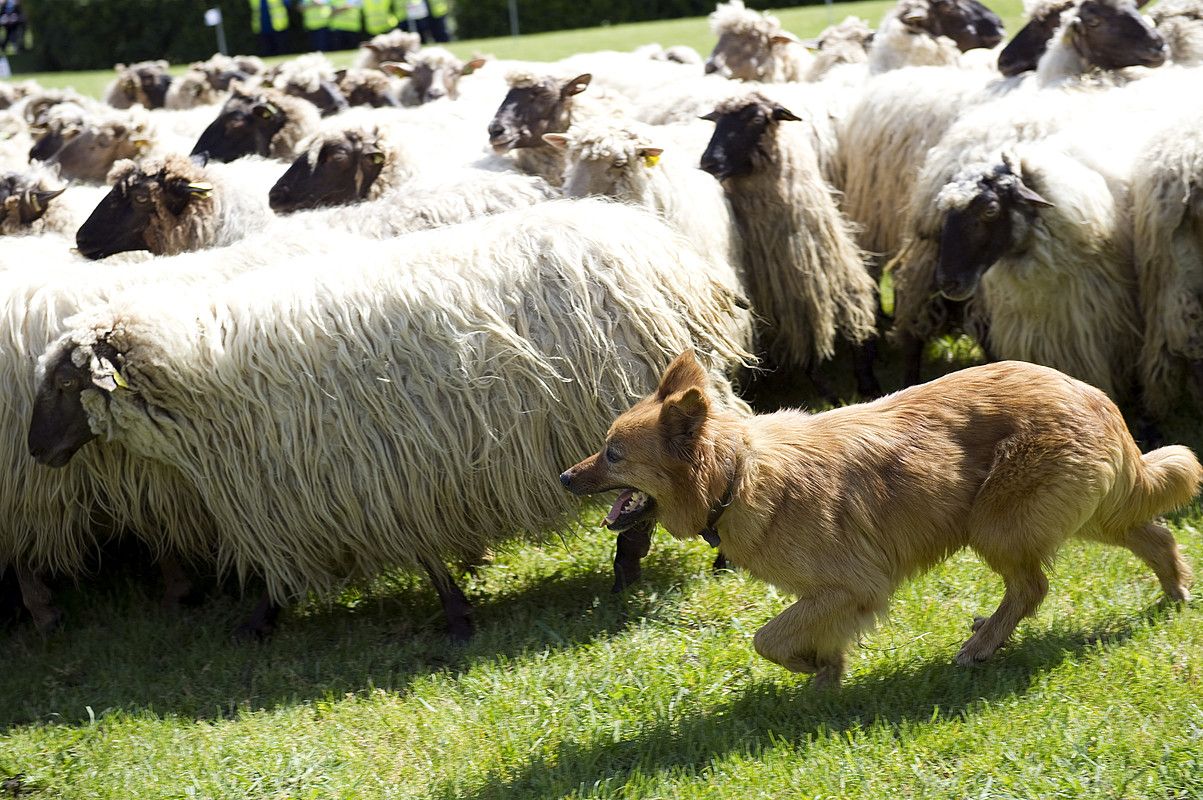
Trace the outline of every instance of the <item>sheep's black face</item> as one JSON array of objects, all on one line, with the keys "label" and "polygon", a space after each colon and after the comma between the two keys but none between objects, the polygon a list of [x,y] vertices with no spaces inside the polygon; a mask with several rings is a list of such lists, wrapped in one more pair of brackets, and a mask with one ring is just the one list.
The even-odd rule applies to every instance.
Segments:
[{"label": "sheep's black face", "polygon": [[322,116],[330,116],[346,110],[349,106],[347,99],[337,85],[331,82],[322,80],[316,89],[311,91],[290,85],[285,89],[287,94],[303,99],[313,104],[319,111]]},{"label": "sheep's black face", "polygon": [[505,152],[511,149],[544,146],[542,134],[567,131],[571,121],[570,98],[586,89],[591,81],[591,74],[583,74],[563,84],[546,81],[510,89],[488,127],[490,145],[498,152]]},{"label": "sheep's black face", "polygon": [[944,36],[952,39],[962,52],[977,48],[992,48],[1003,40],[1005,33],[1003,23],[997,15],[977,0],[930,0],[930,12],[927,18],[926,29],[934,36]]},{"label": "sheep's black face", "polygon": [[172,77],[164,71],[156,69],[138,70],[138,79],[142,93],[149,103],[148,108],[161,108],[165,106],[166,95],[172,81]]},{"label": "sheep's black face", "polygon": [[763,142],[771,127],[779,122],[800,119],[783,107],[754,102],[736,110],[721,114],[713,112],[701,118],[716,122],[714,133],[701,158],[700,168],[720,180],[751,174],[755,168],[755,156],[763,151]]},{"label": "sheep's black face", "polygon": [[983,185],[981,192],[963,209],[953,209],[948,212],[941,233],[939,256],[936,274],[937,286],[946,298],[956,301],[966,300],[974,293],[983,274],[1011,248],[1013,226],[1010,211],[1003,197],[991,188]]},{"label": "sheep's black face", "polygon": [[236,94],[229,99],[217,118],[202,133],[190,155],[207,155],[209,159],[221,162],[229,162],[248,155],[270,156],[272,139],[284,127],[286,120],[285,112],[273,103],[265,99]]},{"label": "sheep's black face", "polygon": [[999,54],[998,69],[1004,76],[1014,76],[1036,69],[1039,61],[1046,51],[1050,40],[1060,24],[1061,13],[1072,5],[1070,1],[1053,6],[1045,15],[1031,18]]},{"label": "sheep's black face", "polygon": [[288,213],[300,210],[353,203],[365,199],[384,166],[386,156],[374,145],[352,140],[329,142],[321,148],[315,163],[311,164],[308,153],[298,157],[270,191],[269,200],[272,209],[278,213]]},{"label": "sheep's black face", "polygon": [[1096,67],[1109,70],[1133,66],[1160,67],[1167,58],[1168,50],[1162,37],[1143,17],[1134,4],[1126,3],[1117,7],[1094,0],[1084,0],[1078,7],[1074,33],[1074,47]]},{"label": "sheep's black face", "polygon": [[72,363],[70,348],[65,348],[48,368],[36,392],[27,440],[30,455],[41,464],[56,468],[65,466],[76,452],[95,437],[89,425],[87,415],[81,400],[82,391],[92,387],[91,371]]},{"label": "sheep's black face", "polygon": [[37,180],[32,181],[26,176],[16,173],[10,173],[0,176],[0,223],[14,216],[21,225],[29,225],[42,217],[49,208],[49,203],[65,191],[65,187],[54,190],[44,189]]},{"label": "sheep's black face", "polygon": [[50,164],[58,164],[61,176],[68,179],[102,184],[113,165],[120,159],[135,157],[139,152],[142,134],[118,124],[102,126],[88,125],[64,142],[60,148],[45,160]]},{"label": "sheep's black face", "polygon": [[34,142],[29,152],[29,161],[46,161],[59,151],[65,142],[64,129],[54,128],[43,131]]},{"label": "sheep's black face", "polygon": [[144,235],[154,213],[154,197],[149,183],[142,181],[132,182],[120,181],[102,200],[75,234],[77,247],[81,254],[90,259],[99,259],[122,252],[150,249]]}]

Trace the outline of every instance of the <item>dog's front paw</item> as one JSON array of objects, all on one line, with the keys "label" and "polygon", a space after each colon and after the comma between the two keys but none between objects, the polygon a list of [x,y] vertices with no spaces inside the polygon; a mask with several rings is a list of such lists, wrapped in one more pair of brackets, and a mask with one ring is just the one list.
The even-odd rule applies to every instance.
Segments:
[{"label": "dog's front paw", "polygon": [[985,661],[993,654],[996,648],[986,646],[980,641],[979,637],[975,635],[964,644],[958,653],[955,660],[958,665],[964,667],[970,667]]}]

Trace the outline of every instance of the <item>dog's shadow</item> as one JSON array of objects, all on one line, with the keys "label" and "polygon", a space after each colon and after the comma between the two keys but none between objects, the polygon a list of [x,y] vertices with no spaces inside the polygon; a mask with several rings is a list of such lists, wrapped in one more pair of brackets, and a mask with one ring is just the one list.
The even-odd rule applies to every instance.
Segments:
[{"label": "dog's shadow", "polygon": [[660,718],[644,723],[635,736],[614,742],[563,745],[553,754],[507,770],[505,776],[490,776],[475,792],[465,794],[462,788],[437,788],[433,796],[447,800],[571,795],[586,781],[605,779],[608,791],[620,796],[627,776],[636,771],[643,776],[671,771],[697,775],[729,752],[757,755],[783,741],[805,743],[808,739],[882,723],[896,727],[905,722],[955,719],[971,714],[979,706],[1025,692],[1041,676],[1068,659],[1078,657],[1099,646],[1114,646],[1130,638],[1148,621],[1165,615],[1164,606],[1153,606],[1139,614],[1090,629],[1055,629],[1028,635],[998,653],[993,661],[967,670],[943,658],[908,664],[884,673],[856,676],[838,690],[815,690],[806,678],[793,679],[784,672],[780,679],[752,684],[733,694],[730,700],[695,716]]}]

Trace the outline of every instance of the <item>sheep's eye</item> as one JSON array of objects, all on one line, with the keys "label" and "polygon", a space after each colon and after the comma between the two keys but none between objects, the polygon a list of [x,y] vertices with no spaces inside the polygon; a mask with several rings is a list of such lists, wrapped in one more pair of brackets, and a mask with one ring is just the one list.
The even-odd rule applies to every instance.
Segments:
[{"label": "sheep's eye", "polygon": [[982,214],[982,218],[988,220],[996,219],[999,215],[1001,210],[999,205],[996,201],[992,201],[984,207]]},{"label": "sheep's eye", "polygon": [[624,159],[614,161],[611,165],[612,169],[620,170],[625,168],[628,162]]},{"label": "sheep's eye", "polygon": [[612,464],[621,461],[622,457],[613,445],[608,445],[604,454],[606,461]]},{"label": "sheep's eye", "polygon": [[1092,15],[1083,18],[1084,23],[1091,28],[1098,28],[1102,23],[1102,18]]},{"label": "sheep's eye", "polygon": [[384,154],[377,152],[372,152],[368,157],[370,162],[374,164],[379,165],[383,164],[385,160]]},{"label": "sheep's eye", "polygon": [[138,205],[146,205],[150,203],[150,199],[149,195],[143,192],[135,192],[130,196],[133,202]]},{"label": "sheep's eye", "polygon": [[71,391],[75,389],[77,385],[77,379],[74,377],[66,377],[59,380],[59,387],[64,391]]}]

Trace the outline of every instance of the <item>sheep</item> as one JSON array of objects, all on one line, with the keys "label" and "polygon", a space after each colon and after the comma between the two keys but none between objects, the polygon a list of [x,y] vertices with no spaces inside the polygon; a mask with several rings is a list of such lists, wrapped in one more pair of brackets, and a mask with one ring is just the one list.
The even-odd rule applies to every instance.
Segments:
[{"label": "sheep", "polygon": [[1192,66],[1203,64],[1203,2],[1199,0],[1162,0],[1151,9],[1149,14],[1158,32],[1167,43],[1170,59],[1173,63],[1185,66]]},{"label": "sheep", "polygon": [[[78,315],[38,362],[38,406],[30,424],[30,450],[41,463],[61,463],[96,434],[151,459],[177,466],[193,483],[216,520],[221,543],[240,573],[261,572],[276,603],[394,567],[426,570],[440,595],[452,635],[465,638],[471,631],[470,608],[443,565],[446,559],[477,555],[500,540],[562,528],[576,507],[546,476],[605,431],[615,411],[649,389],[678,348],[694,346],[719,370],[746,363],[749,320],[733,287],[722,278],[730,268],[702,256],[645,211],[595,200],[554,203],[378,244],[375,255],[332,272],[324,259],[298,259],[277,270],[257,270],[203,293],[183,294],[148,287]],[[56,399],[55,386],[67,379],[85,380],[72,395]]]},{"label": "sheep", "polygon": [[1130,229],[1124,204],[1116,199],[1106,179],[1051,142],[1022,144],[991,159],[967,166],[939,194],[936,207],[943,220],[935,285],[945,297],[958,302],[970,299],[969,326],[992,358],[1025,360],[1053,367],[1098,387],[1121,404],[1131,397],[1140,347],[1140,315]]},{"label": "sheep", "polygon": [[35,80],[15,81],[8,80],[0,83],[0,110],[8,109],[27,96],[43,91],[42,87]]},{"label": "sheep", "polygon": [[256,170],[244,162],[235,167],[218,164],[201,166],[183,156],[170,155],[160,159],[145,159],[139,163],[129,160],[118,161],[108,177],[112,188],[77,231],[76,241],[79,252],[88,258],[98,259],[129,250],[148,250],[157,255],[170,254],[221,246],[237,241],[264,225],[271,218],[262,173],[275,168],[268,164]]},{"label": "sheep", "polygon": [[1042,86],[1050,86],[1104,73],[1103,77],[1122,81],[1125,76],[1116,72],[1128,67],[1158,67],[1166,62],[1167,52],[1164,39],[1139,12],[1138,4],[1132,0],[1081,0],[1062,14],[1060,25],[1036,69],[1037,83]]},{"label": "sheep", "polygon": [[592,74],[582,74],[567,80],[548,75],[539,76],[525,71],[515,71],[507,75],[508,92],[488,126],[489,144],[497,154],[516,150],[514,164],[524,172],[542,177],[555,186],[561,186],[565,164],[562,151],[547,144],[542,138],[545,133],[565,132],[572,123],[578,103],[577,96],[588,88],[592,79]]},{"label": "sheep", "polygon": [[379,201],[379,211],[358,207],[354,216],[339,215],[347,220],[332,219],[328,224],[343,225],[365,215],[371,218],[354,230],[402,232],[414,223],[403,213],[394,220],[388,220],[388,208],[416,191],[426,203],[432,200],[443,210],[432,218],[442,220],[440,224],[462,221],[478,215],[529,204],[559,194],[544,179],[508,171],[495,171],[471,166],[459,169],[444,161],[437,169],[427,169],[423,179],[411,142],[404,136],[374,128],[350,127],[325,130],[302,143],[302,153],[269,191],[270,207],[279,214],[320,207]]},{"label": "sheep", "polygon": [[163,108],[172,79],[168,72],[168,62],[164,60],[140,62],[128,65],[120,63],[115,65],[116,77],[105,89],[104,100],[110,106],[120,109],[127,109],[138,103],[148,109]]},{"label": "sheep", "polygon": [[1156,416],[1164,416],[1179,397],[1183,372],[1189,378],[1194,399],[1203,396],[1203,265],[1203,115],[1192,109],[1167,122],[1142,150],[1135,172],[1132,187],[1135,247],[1143,316],[1144,341],[1140,360],[1145,409]]},{"label": "sheep", "polygon": [[349,105],[338,86],[333,65],[322,53],[316,52],[303,55],[276,65],[265,72],[261,81],[261,86],[277,88],[288,95],[301,98],[310,102],[319,110],[322,116],[329,116],[346,110]]},{"label": "sheep", "polygon": [[888,12],[877,30],[869,50],[868,61],[870,74],[877,74],[908,66],[958,65],[962,53],[976,48],[993,48],[1005,37],[1002,22],[994,13],[976,0],[899,0],[895,7]]},{"label": "sheep", "polygon": [[803,80],[811,66],[813,58],[799,40],[791,34],[782,30],[779,20],[774,16],[760,13],[745,7],[743,0],[730,0],[724,3],[719,2],[709,18],[711,31],[719,39],[705,64],[706,73],[717,72],[730,79],[768,83]]},{"label": "sheep", "polygon": [[223,92],[213,85],[208,74],[199,69],[190,69],[174,80],[167,92],[164,107],[170,109],[188,109],[206,105],[212,105],[218,103],[223,96]]},{"label": "sheep", "polygon": [[395,107],[401,104],[399,98],[400,88],[397,82],[377,69],[352,68],[339,70],[334,73],[339,89],[346,98],[349,106]]},{"label": "sheep", "polygon": [[319,113],[312,103],[270,88],[245,89],[237,81],[231,85],[231,95],[220,111],[217,117],[200,135],[191,151],[192,155],[204,155],[213,160],[227,162],[249,155],[286,160],[294,158],[294,150],[299,141],[317,130],[319,123]]},{"label": "sheep", "polygon": [[868,49],[875,35],[874,31],[865,20],[855,16],[848,16],[840,24],[826,27],[813,42],[814,59],[803,80],[812,81],[820,80],[836,66],[847,64],[864,64],[868,62]]},{"label": "sheep", "polygon": [[[791,110],[756,90],[723,101],[707,118],[716,123],[714,136],[701,159],[701,168],[719,179],[730,201],[743,243],[742,261],[753,306],[770,328],[763,338],[775,360],[810,371],[820,361],[833,358],[837,335],[859,346],[875,336],[876,285],[864,267],[851,227],[839,212],[831,189],[821,176],[810,137]],[[857,364],[858,388],[864,396],[878,393],[868,363]]]},{"label": "sheep", "polygon": [[1115,89],[1102,85],[1013,93],[966,113],[928,153],[907,201],[900,231],[900,247],[884,269],[892,275],[895,300],[891,335],[908,351],[905,382],[918,383],[922,342],[956,324],[960,310],[941,298],[935,287],[935,270],[939,255],[939,233],[942,223],[935,198],[970,163],[986,160],[1019,144],[1078,131],[1076,148],[1081,151],[1086,142],[1095,141],[1104,152],[1098,156],[1080,152],[1076,155],[1105,178],[1115,191],[1124,192],[1125,173],[1131,170],[1131,159],[1152,127],[1141,125],[1116,128],[1120,119],[1140,120],[1164,113],[1164,107],[1192,85],[1191,75],[1168,73]]},{"label": "sheep", "polygon": [[0,235],[40,234],[54,232],[63,235],[73,235],[79,225],[101,198],[103,189],[87,186],[67,186],[48,170],[36,169],[21,173],[9,173],[0,177]]},{"label": "sheep", "polygon": [[634,55],[658,61],[665,61],[688,65],[699,65],[704,63],[699,53],[691,47],[684,45],[676,45],[665,48],[657,43],[653,43],[635,48]]},{"label": "sheep", "polygon": [[78,109],[72,104],[58,104],[47,113],[42,132],[30,151],[31,158],[38,158],[48,165],[55,166],[64,179],[98,184],[103,183],[109,171],[117,161],[141,156],[151,151],[153,140],[146,117],[121,114],[108,114],[101,116],[77,113]]},{"label": "sheep", "polygon": [[362,69],[379,69],[382,63],[406,61],[411,53],[416,53],[421,45],[420,35],[398,29],[374,36],[370,41],[360,44],[354,67]]},{"label": "sheep", "polygon": [[18,114],[5,111],[0,113],[0,170],[22,170],[29,164],[28,154],[32,144],[28,127]]},{"label": "sheep", "polygon": [[605,196],[653,210],[678,230],[702,252],[721,254],[738,269],[741,256],[741,247],[729,204],[721,186],[710,176],[677,160],[670,150],[664,158],[665,148],[655,146],[653,131],[632,125],[598,121],[571,127],[567,133],[546,133],[544,139],[553,146],[566,151],[568,164],[564,181],[565,197]]},{"label": "sheep", "polygon": [[461,77],[471,74],[485,64],[484,58],[475,58],[466,63],[460,60],[449,51],[440,47],[430,47],[410,56],[406,62],[384,62],[381,66],[382,71],[409,79],[403,85],[399,99],[402,106],[416,106],[444,98],[457,99],[459,93],[458,84]]},{"label": "sheep", "polygon": [[217,53],[205,61],[194,62],[190,65],[190,69],[201,71],[207,75],[212,86],[221,91],[226,91],[233,80],[249,82],[267,71],[267,67],[258,56],[236,55],[232,57]]},{"label": "sheep", "polygon": [[1028,22],[999,53],[997,64],[1000,73],[1010,78],[1028,71],[1034,71],[1061,23],[1061,14],[1074,5],[1074,0],[1026,0],[1025,5]]}]

